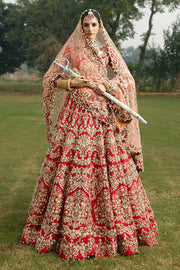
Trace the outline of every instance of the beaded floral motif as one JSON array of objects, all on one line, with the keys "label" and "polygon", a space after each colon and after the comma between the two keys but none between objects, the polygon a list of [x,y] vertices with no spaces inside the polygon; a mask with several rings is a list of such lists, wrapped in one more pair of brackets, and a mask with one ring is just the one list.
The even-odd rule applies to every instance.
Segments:
[{"label": "beaded floral motif", "polygon": [[[56,123],[52,125],[52,118],[55,96],[55,81],[62,75],[62,70],[52,64],[44,78],[44,110],[47,126],[47,134],[50,144],[39,177],[36,189],[30,206],[28,218],[24,229],[21,241],[25,243],[34,244],[37,252],[44,253],[55,250],[60,258],[69,260],[86,258],[92,255],[99,257],[115,256],[117,251],[123,255],[138,254],[138,245],[145,245],[152,246],[156,244],[157,225],[153,213],[137,172],[143,169],[142,155],[139,132],[137,121],[131,118],[129,114],[118,108],[104,97],[98,96],[89,88],[75,89],[75,91],[67,95],[63,108],[59,112]],[[64,57],[68,59],[71,64],[70,68],[75,69],[86,78],[96,81],[103,79],[108,83],[112,95],[122,98],[125,103],[133,105],[137,110],[134,84],[133,79],[121,57],[109,37],[102,24],[100,33],[108,52],[103,57],[94,50],[92,44],[87,47],[86,41],[83,35],[80,21],[74,32],[58,55],[58,59]],[[110,64],[115,74],[113,78],[107,77],[107,64]],[[118,129],[117,120],[124,124]],[[135,151],[135,155],[131,156],[131,151]],[[53,126],[52,132],[50,126]]]},{"label": "beaded floral motif", "polygon": [[123,255],[138,254],[138,244],[149,245],[156,245],[156,240],[155,235],[157,231],[156,223],[150,206],[142,185],[132,157],[127,154],[125,145],[122,140],[123,134],[113,130],[111,125],[105,125],[100,121],[93,117],[91,113],[81,109],[79,105],[73,101],[71,95],[69,95],[63,109],[59,115],[59,119],[40,173],[38,182],[29,211],[29,216],[23,234],[21,241],[26,243],[35,244],[37,252],[44,253],[54,249],[62,259],[81,259],[86,258],[93,254],[97,257],[115,256],[117,251]]}]

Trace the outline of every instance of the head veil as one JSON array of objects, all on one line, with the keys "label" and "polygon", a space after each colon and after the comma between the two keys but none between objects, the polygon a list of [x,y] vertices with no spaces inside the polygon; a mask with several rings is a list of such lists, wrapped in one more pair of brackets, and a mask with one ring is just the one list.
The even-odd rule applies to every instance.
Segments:
[{"label": "head veil", "polygon": [[[55,59],[66,58],[70,61],[70,68],[75,70],[88,79],[93,77],[94,82],[105,78],[110,84],[114,83],[121,94],[121,100],[134,110],[137,112],[137,107],[136,92],[134,80],[127,67],[121,55],[114,44],[103,25],[102,21],[101,19],[100,28],[96,38],[96,41],[101,43],[106,48],[109,55],[111,70],[109,73],[101,67],[101,60],[99,60],[98,53],[93,43],[88,40],[83,32],[80,19],[74,31],[60,51]],[[58,107],[58,112],[61,106],[58,101],[55,85],[55,81],[62,75],[62,70],[54,64],[52,64],[44,77],[43,86],[44,86],[43,101],[44,113],[46,121],[46,133],[49,140],[52,132],[51,127],[53,127],[53,114],[56,115],[56,107]],[[93,94],[88,91],[83,91],[83,96],[77,92],[80,90],[76,89],[72,94],[76,102],[83,106],[84,109],[88,109],[93,107],[92,111],[94,115],[104,122],[108,123],[109,119],[106,114],[106,105],[107,101],[104,97],[96,95],[96,98],[99,102],[98,106],[94,105],[93,100]],[[138,170],[143,170],[143,165],[140,134],[138,120],[133,117],[131,121],[128,122],[126,129],[128,129],[128,137],[126,140],[127,151],[134,151],[136,154],[134,160],[136,163]],[[67,92],[58,89],[58,92],[61,97],[62,105],[66,97]],[[82,101],[86,98],[87,102],[82,105]],[[99,107],[104,108],[99,111]],[[77,98],[79,94],[81,97]],[[56,106],[57,102],[59,106]]]}]

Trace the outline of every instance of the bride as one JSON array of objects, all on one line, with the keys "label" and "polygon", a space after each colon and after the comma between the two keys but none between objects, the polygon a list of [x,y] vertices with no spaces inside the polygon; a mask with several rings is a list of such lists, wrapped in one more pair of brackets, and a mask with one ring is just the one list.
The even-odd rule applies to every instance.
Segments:
[{"label": "bride", "polygon": [[[128,69],[121,56],[104,27],[99,12],[90,9],[83,12],[76,28],[56,57],[57,59],[64,58],[68,59],[72,69],[79,73],[81,77],[73,78],[66,74],[62,75],[62,69],[52,63],[44,78],[43,108],[46,121],[46,131],[49,142],[49,147],[39,175],[37,186],[30,206],[28,218],[24,228],[21,242],[35,245],[36,252],[45,253],[55,249],[60,258],[69,260],[78,259],[84,259],[92,256],[99,257],[115,256],[118,252],[123,255],[137,254],[139,245],[152,246],[156,244],[157,225],[153,213],[139,177],[139,172],[143,170],[143,161],[139,128],[137,119],[133,118],[121,108],[107,100],[101,93],[107,91],[137,112],[136,93],[134,81]],[[56,97],[58,91],[61,96],[66,90],[65,100],[62,106],[58,103]],[[58,116],[54,116],[58,104]]]}]

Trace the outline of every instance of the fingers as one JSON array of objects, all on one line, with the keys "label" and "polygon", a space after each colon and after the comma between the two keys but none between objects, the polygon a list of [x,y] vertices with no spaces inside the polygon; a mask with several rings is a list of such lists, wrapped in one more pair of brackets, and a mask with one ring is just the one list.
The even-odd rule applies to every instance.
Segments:
[{"label": "fingers", "polygon": [[82,77],[77,77],[71,80],[72,86],[77,87],[83,87],[90,86],[90,81],[81,76]]},{"label": "fingers", "polygon": [[82,82],[83,86],[88,86],[88,88],[91,84],[91,81],[86,79],[83,79]]},{"label": "fingers", "polygon": [[99,95],[103,95],[104,92],[106,92],[106,86],[105,88],[104,84],[97,84],[99,85],[94,85],[94,87],[90,87],[94,90],[95,93]]},{"label": "fingers", "polygon": [[104,85],[103,84],[99,84],[99,86],[98,84],[96,89],[97,93],[102,94],[106,91],[106,89]]},{"label": "fingers", "polygon": [[90,84],[90,80],[86,79],[82,76],[78,78],[80,79],[79,80],[81,84],[85,85],[89,85]]},{"label": "fingers", "polygon": [[98,87],[94,87],[96,88],[93,88],[94,92],[99,95],[102,95],[103,93]]},{"label": "fingers", "polygon": [[98,82],[98,84],[96,81],[96,84],[93,80],[89,79],[91,80],[85,78],[82,76],[78,77],[75,78],[71,81],[73,86],[76,87],[89,87],[93,89],[96,89],[97,87],[97,91],[100,93],[106,91],[102,88],[104,87],[103,84]]}]

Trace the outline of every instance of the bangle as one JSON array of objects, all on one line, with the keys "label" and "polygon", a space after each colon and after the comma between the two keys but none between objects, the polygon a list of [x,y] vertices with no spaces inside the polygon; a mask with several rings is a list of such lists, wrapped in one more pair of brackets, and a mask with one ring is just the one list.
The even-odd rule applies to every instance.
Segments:
[{"label": "bangle", "polygon": [[108,83],[106,81],[103,83],[107,91],[109,91],[110,87]]},{"label": "bangle", "polygon": [[68,90],[72,91],[74,89],[70,86],[71,82],[71,79],[68,79],[67,84],[67,86]]},{"label": "bangle", "polygon": [[59,78],[56,83],[58,88],[67,90],[68,88],[68,81],[66,79],[60,78]]},{"label": "bangle", "polygon": [[56,82],[56,86],[59,88],[61,88],[61,82],[62,78],[59,78]]}]

